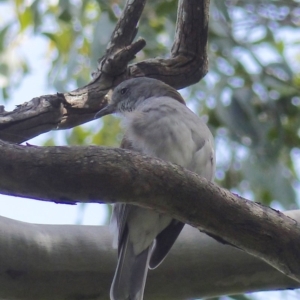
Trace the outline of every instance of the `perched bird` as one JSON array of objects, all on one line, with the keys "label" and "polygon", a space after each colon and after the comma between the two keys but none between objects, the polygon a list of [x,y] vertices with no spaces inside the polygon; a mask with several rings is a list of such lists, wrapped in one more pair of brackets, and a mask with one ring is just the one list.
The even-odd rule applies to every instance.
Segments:
[{"label": "perched bird", "polygon": [[[215,167],[215,160],[213,136],[204,122],[187,107],[181,95],[172,87],[158,80],[142,77],[127,80],[118,85],[114,90],[109,104],[97,113],[95,117],[101,117],[108,114],[115,113],[121,114],[124,119],[125,134],[123,146],[130,149],[180,165],[202,176],[211,181],[214,177]],[[125,204],[115,204],[113,216],[116,220],[118,231],[118,262],[110,293],[111,300],[142,300],[148,268],[152,269],[158,266],[163,260],[174,243],[184,225],[170,216],[136,206]]]}]

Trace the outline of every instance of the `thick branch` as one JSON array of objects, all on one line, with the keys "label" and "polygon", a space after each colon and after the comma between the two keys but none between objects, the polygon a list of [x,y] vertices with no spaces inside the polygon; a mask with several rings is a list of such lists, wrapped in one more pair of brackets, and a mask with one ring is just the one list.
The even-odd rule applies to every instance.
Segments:
[{"label": "thick branch", "polygon": [[109,90],[124,80],[132,77],[145,76],[159,79],[176,88],[183,88],[199,81],[207,72],[207,53],[206,49],[207,43],[208,17],[209,0],[179,0],[178,17],[175,38],[170,57],[166,59],[151,59],[136,63],[127,67],[128,64],[145,45],[145,41],[141,39],[132,43],[137,31],[136,25],[139,19],[145,4],[145,0],[135,0],[127,2],[124,11],[113,33],[105,55],[99,62],[98,70],[93,74],[93,79],[88,85],[70,92],[54,95],[43,95],[21,105],[11,112],[5,112],[3,107],[0,107],[0,139],[16,143],[20,143],[43,133],[56,129],[64,129],[73,127],[92,120],[96,112],[100,110],[107,102],[106,96]]},{"label": "thick branch", "polygon": [[300,228],[296,221],[285,216],[281,213],[259,204],[244,199],[227,191],[191,172],[173,164],[123,149],[113,149],[98,147],[45,147],[45,148],[11,145],[1,141],[0,146],[0,193],[51,201],[68,203],[85,202],[105,202],[109,203],[120,202],[136,204],[170,214],[176,218],[206,232],[217,236],[247,252],[262,259],[288,276],[300,282],[300,263],[299,259],[300,243]]},{"label": "thick branch", "polygon": [[[112,239],[108,227],[91,226],[35,225],[12,220],[0,216],[0,287],[0,299],[30,300],[35,299],[52,300],[54,294],[56,300],[68,299],[72,300],[81,299],[100,300],[108,299],[109,289],[115,268],[117,253],[111,249]],[[149,300],[164,299],[180,300],[185,299],[191,299],[264,290],[274,290],[300,287],[299,283],[292,280],[258,259],[230,246],[225,246],[215,241],[192,227],[186,226],[165,261],[155,270],[149,272],[147,282],[145,298]],[[300,211],[286,212],[300,222]]]},{"label": "thick branch", "polygon": [[171,59],[149,59],[129,67],[130,73],[133,77],[140,76],[147,76],[159,79],[178,89],[197,83],[208,72],[207,47],[209,8],[209,1],[187,0],[179,0],[175,39],[171,51]]}]

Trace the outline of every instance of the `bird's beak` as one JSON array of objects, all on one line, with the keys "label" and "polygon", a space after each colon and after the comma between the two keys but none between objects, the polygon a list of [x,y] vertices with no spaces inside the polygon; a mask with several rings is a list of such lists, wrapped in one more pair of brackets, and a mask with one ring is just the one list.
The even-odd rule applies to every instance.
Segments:
[{"label": "bird's beak", "polygon": [[114,105],[109,104],[103,108],[98,112],[96,114],[94,118],[96,118],[94,119],[100,118],[106,115],[111,114],[115,112],[115,108]]}]

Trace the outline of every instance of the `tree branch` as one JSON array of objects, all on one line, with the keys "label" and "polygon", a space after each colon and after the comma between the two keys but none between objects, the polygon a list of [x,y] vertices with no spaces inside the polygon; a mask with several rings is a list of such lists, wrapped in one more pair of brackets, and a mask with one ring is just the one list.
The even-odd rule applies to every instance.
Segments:
[{"label": "tree branch", "polygon": [[0,139],[16,143],[20,143],[43,133],[56,129],[67,129],[84,123],[93,120],[95,113],[101,109],[107,102],[107,93],[115,86],[126,79],[141,76],[156,78],[161,80],[176,88],[182,88],[197,82],[206,74],[208,69],[207,60],[207,40],[209,5],[209,0],[179,0],[178,17],[175,38],[170,57],[166,59],[151,59],[136,63],[127,67],[128,64],[145,45],[145,41],[141,39],[131,44],[137,32],[136,26],[143,10],[146,0],[127,1],[122,15],[111,37],[105,56],[99,60],[98,70],[93,74],[93,80],[85,86],[70,92],[53,95],[43,95],[21,105],[11,112],[5,112],[4,107],[0,107]]},{"label": "tree branch", "polygon": [[205,76],[208,70],[207,49],[208,26],[209,12],[209,1],[187,0],[180,0],[178,6],[178,11],[175,37],[171,52],[171,59],[151,59],[129,66],[129,73],[134,77],[141,76],[152,77],[161,80],[178,89],[197,83],[201,79]]},{"label": "tree branch", "polygon": [[105,202],[110,203],[121,202],[134,204],[153,209],[169,214],[178,219],[210,234],[217,236],[250,254],[262,259],[291,278],[300,281],[300,263],[299,259],[300,243],[300,228],[296,221],[285,216],[280,212],[237,196],[222,188],[181,167],[164,161],[127,150],[96,147],[40,147],[11,145],[0,141],[0,193],[49,201],[74,204],[78,202]]},{"label": "tree branch", "polygon": [[[52,300],[54,294],[56,300],[75,300],[82,299],[101,300],[107,299],[111,282],[115,268],[117,255],[115,250],[112,251],[112,238],[108,227],[97,226],[59,225],[38,225],[26,223],[0,217],[0,262],[0,298],[7,299],[30,300],[35,299]],[[206,235],[189,226],[185,227],[165,261],[156,269],[148,273],[145,297],[150,300],[162,299],[171,299],[175,300],[190,299],[265,290],[271,290],[299,288],[300,284],[292,280],[258,259],[235,248],[218,243]],[[300,221],[300,211],[285,212],[298,221]]]}]

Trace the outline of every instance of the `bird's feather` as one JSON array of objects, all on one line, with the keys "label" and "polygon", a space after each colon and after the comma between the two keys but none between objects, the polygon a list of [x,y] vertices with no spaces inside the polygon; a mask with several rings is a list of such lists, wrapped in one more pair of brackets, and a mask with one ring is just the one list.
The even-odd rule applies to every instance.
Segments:
[{"label": "bird's feather", "polygon": [[147,275],[148,267],[151,251],[151,246],[146,249],[138,255],[135,254],[133,245],[128,236],[128,230],[126,227],[123,233],[122,238],[122,242],[119,248],[119,257],[117,266],[115,274],[111,288],[110,295],[111,300],[142,300],[143,298],[144,289]]}]

